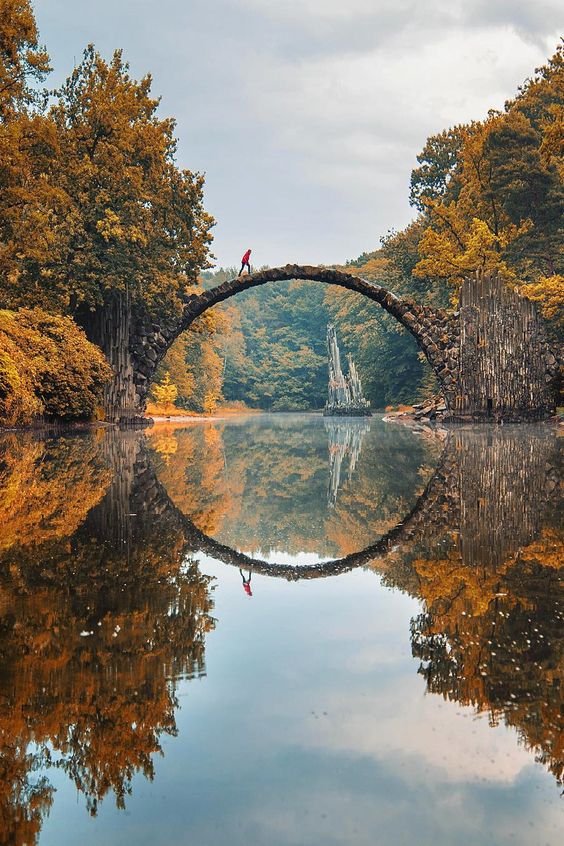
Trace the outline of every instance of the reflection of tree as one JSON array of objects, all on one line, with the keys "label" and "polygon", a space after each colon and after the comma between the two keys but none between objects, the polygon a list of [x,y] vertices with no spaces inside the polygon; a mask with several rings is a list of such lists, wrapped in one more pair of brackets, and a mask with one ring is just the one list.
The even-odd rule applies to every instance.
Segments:
[{"label": "reflection of tree", "polygon": [[[115,474],[102,500],[87,514],[78,528],[71,523],[66,535],[63,521],[42,545],[14,544],[0,558],[0,774],[0,825],[10,843],[34,843],[53,797],[47,778],[36,778],[38,769],[53,765],[65,771],[84,795],[91,813],[109,791],[122,807],[136,771],[153,778],[153,755],[161,750],[160,736],[175,733],[176,679],[204,671],[204,636],[213,624],[208,580],[186,559],[182,525],[140,448],[140,436],[107,434],[99,441],[94,463]],[[68,454],[55,443],[43,445],[42,461],[50,470],[52,482],[63,486],[74,470]],[[8,481],[21,470],[12,450],[3,454],[3,472]],[[77,513],[84,488],[67,488],[69,513]]]},{"label": "reflection of tree", "polygon": [[[482,584],[476,579],[481,596],[479,613],[465,612],[459,617],[432,606],[412,623],[413,653],[423,661],[421,669],[430,691],[490,713],[491,723],[502,721],[516,728],[527,747],[535,749],[541,759],[560,781],[564,775],[564,728],[563,721],[564,693],[561,680],[564,669],[564,636],[562,614],[562,582],[557,573],[538,560],[520,561],[499,575],[486,605]],[[559,549],[564,561],[564,545],[561,541]],[[469,593],[474,585],[466,585]]]},{"label": "reflection of tree", "polygon": [[89,434],[44,439],[28,434],[5,434],[0,437],[0,523],[2,530],[0,537],[0,552],[16,544],[38,545],[48,540],[70,534],[84,519],[89,510],[101,499],[109,483],[111,475],[100,454],[99,443],[95,435]]},{"label": "reflection of tree", "polygon": [[[175,429],[174,425],[158,426],[149,432],[148,443],[155,452],[152,459],[159,478],[175,506],[190,517],[201,530],[214,535],[220,530],[226,515],[232,515],[237,507],[237,495],[241,493],[242,479],[231,473],[226,473],[223,439],[224,425],[208,423],[185,429]],[[163,441],[169,443],[171,439],[175,442],[174,450],[170,448],[163,456]]]},{"label": "reflection of tree", "polygon": [[[244,549],[269,539],[267,521],[280,527],[280,546],[318,549],[319,538],[345,552],[360,548],[408,512],[411,494],[421,491],[439,446],[388,428],[378,434],[378,450],[365,440],[359,472],[342,484],[336,509],[326,510],[327,441],[285,422],[264,427],[257,421],[244,427],[208,425],[168,434],[166,450],[150,450],[165,490],[149,462],[143,435],[106,433],[45,441],[31,439],[25,449],[11,436],[3,440],[0,467],[3,488],[12,493],[0,506],[7,525],[0,558],[0,821],[6,843],[33,844],[54,797],[45,771],[55,766],[66,772],[83,794],[91,813],[110,791],[122,807],[137,771],[153,777],[153,755],[160,750],[162,736],[175,733],[176,679],[203,672],[205,634],[212,626],[209,582],[185,556],[193,537],[171,499],[206,529],[236,535]],[[561,515],[555,511],[560,472],[553,439],[541,429],[504,429],[476,432],[455,430],[421,503],[372,564],[387,581],[422,599],[425,608],[412,625],[412,646],[430,691],[489,712],[491,720],[514,725],[523,741],[558,778],[563,777],[563,620],[561,569],[564,558]]]},{"label": "reflection of tree", "polygon": [[448,526],[430,519],[417,544],[388,566],[385,579],[408,590],[424,600],[424,610],[412,623],[412,649],[422,662],[420,670],[432,692],[489,713],[492,724],[501,721],[516,728],[523,743],[561,780],[564,775],[564,613],[561,569],[564,565],[564,539],[561,513],[556,512],[559,476],[555,442],[544,434],[499,432],[492,436],[461,432],[453,434],[450,491],[444,491],[450,519]]},{"label": "reflection of tree", "polygon": [[[492,723],[501,721],[516,728],[521,738],[559,779],[563,776],[564,757],[562,716],[564,701],[561,679],[564,671],[562,584],[560,575],[564,557],[561,515],[554,512],[560,478],[555,438],[543,427],[453,430],[421,504],[372,563],[388,583],[404,588],[424,602],[424,612],[412,622],[412,646],[430,691],[490,713]],[[394,524],[409,511],[403,496],[406,476],[415,490],[428,471],[423,459],[432,456],[436,441],[413,458],[414,439],[398,443],[397,434],[379,433],[379,450],[363,450],[364,479],[360,472],[351,486],[342,486],[335,521],[326,517],[317,483],[322,462],[314,435],[288,426],[278,432],[256,426],[251,449],[245,437],[229,439],[229,427],[224,428],[223,450],[218,450],[211,485],[217,492],[227,489],[231,478],[238,480],[240,506],[234,519],[242,519],[240,547],[249,549],[249,536],[260,547],[265,522],[294,529],[287,537],[303,549],[300,514],[307,515],[310,539],[320,532],[338,529],[336,548],[343,550],[362,535],[358,528],[376,525],[369,513],[376,508]],[[301,503],[296,475],[287,483],[291,468],[311,473],[305,488],[315,491],[311,501]],[[192,466],[181,481],[187,490],[195,470]],[[193,464],[202,465],[197,447],[191,453]],[[218,548],[217,556],[229,561],[229,550]],[[236,538],[227,513],[221,520]],[[287,502],[286,510],[279,507],[282,494]],[[231,563],[245,564],[233,553]],[[376,478],[376,500],[370,499]],[[369,562],[362,552],[359,563]]]}]

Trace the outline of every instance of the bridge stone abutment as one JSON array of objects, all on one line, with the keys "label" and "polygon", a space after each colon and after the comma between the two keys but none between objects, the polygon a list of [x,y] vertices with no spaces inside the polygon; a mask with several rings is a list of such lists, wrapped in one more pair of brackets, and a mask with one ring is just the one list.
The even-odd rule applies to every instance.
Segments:
[{"label": "bridge stone abutment", "polygon": [[245,290],[269,283],[298,279],[336,285],[367,297],[393,316],[414,338],[435,373],[451,419],[456,421],[483,420],[511,421],[544,419],[554,413],[553,388],[558,369],[557,357],[548,347],[542,322],[533,305],[496,278],[481,276],[466,281],[461,290],[459,311],[451,311],[418,304],[411,299],[399,297],[382,287],[345,272],[323,267],[290,264],[233,279],[200,294],[187,297],[183,313],[170,322],[157,322],[133,306],[129,319],[129,338],[126,354],[119,357],[121,377],[128,381],[121,391],[113,389],[113,396],[122,397],[129,407],[114,409],[113,418],[125,418],[141,414],[145,407],[148,391],[158,365],[175,339],[208,309]]},{"label": "bridge stone abutment", "polygon": [[534,305],[497,277],[480,274],[466,280],[461,289],[459,304],[459,368],[456,393],[451,407],[453,420],[494,420],[510,422],[545,419],[555,413],[556,380],[559,368],[557,357],[564,363],[564,357],[551,351],[546,337],[545,326]]}]

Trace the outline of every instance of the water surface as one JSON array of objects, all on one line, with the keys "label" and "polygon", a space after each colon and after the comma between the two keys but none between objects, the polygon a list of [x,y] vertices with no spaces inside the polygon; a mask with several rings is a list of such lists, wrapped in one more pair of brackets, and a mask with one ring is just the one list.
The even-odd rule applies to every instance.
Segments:
[{"label": "water surface", "polygon": [[0,826],[5,844],[165,844],[303,846],[335,844],[560,844],[564,822],[563,648],[561,479],[558,440],[547,427],[459,428],[446,435],[415,432],[376,420],[328,421],[316,416],[280,415],[156,427],[147,433],[104,430],[53,437],[6,434],[0,438]]}]

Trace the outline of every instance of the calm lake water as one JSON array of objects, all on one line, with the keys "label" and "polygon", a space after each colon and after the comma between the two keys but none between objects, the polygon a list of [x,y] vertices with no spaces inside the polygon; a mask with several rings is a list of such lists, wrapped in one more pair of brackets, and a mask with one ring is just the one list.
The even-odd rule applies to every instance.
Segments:
[{"label": "calm lake water", "polygon": [[564,843],[564,645],[562,479],[558,437],[550,427],[462,428],[434,435],[372,420],[326,420],[317,416],[276,415],[160,426],[144,432],[91,431],[57,436],[6,433],[0,437],[0,838],[2,844],[137,846],[444,846],[539,845]]}]

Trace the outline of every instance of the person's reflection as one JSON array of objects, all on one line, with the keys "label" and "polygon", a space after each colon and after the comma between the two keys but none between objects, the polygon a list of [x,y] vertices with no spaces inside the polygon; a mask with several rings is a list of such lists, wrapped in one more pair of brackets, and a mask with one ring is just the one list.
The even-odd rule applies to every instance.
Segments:
[{"label": "person's reflection", "polygon": [[240,568],[239,570],[242,580],[243,588],[246,594],[250,597],[252,597],[251,582],[252,572],[250,571],[248,572],[248,576],[246,579],[242,570]]}]

